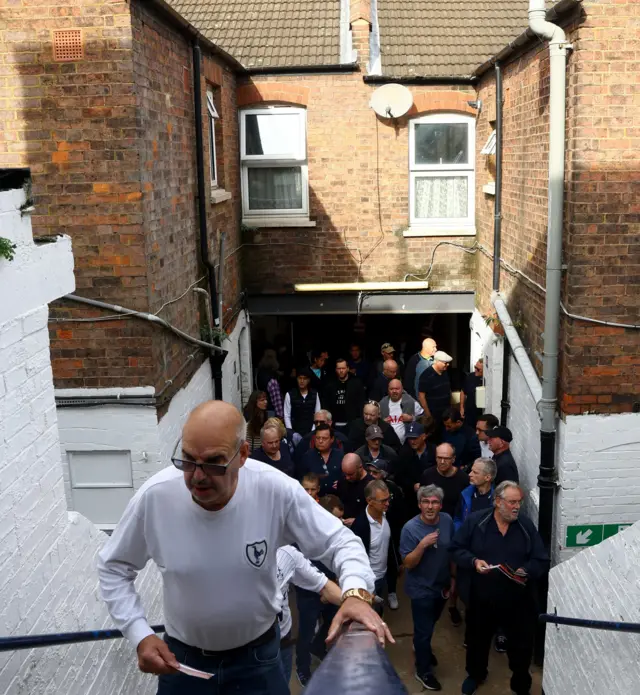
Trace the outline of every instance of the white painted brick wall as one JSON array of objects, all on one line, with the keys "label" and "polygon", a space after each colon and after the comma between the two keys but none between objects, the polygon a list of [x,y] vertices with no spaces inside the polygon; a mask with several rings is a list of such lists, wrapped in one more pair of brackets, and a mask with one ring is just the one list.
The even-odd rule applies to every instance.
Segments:
[{"label": "white painted brick wall", "polygon": [[539,498],[539,491],[537,487],[537,479],[540,461],[540,423],[535,402],[528,388],[521,370],[514,358],[510,356],[509,400],[510,406],[507,423],[513,434],[514,439],[511,445],[511,450],[518,467],[520,481],[527,495],[525,510],[529,517],[536,523],[538,518]]},{"label": "white painted brick wall", "polygon": [[483,317],[476,309],[473,313],[470,322],[471,344],[471,368],[479,358],[483,357],[484,365],[484,374],[486,403],[485,412],[493,414],[500,418],[502,390],[502,379],[504,359],[504,340],[497,336],[493,332],[487,325]]},{"label": "white painted brick wall", "polygon": [[[597,546],[583,550],[575,557],[553,568],[550,574],[549,613],[556,610],[561,616],[640,623],[640,523],[635,525]],[[612,693],[634,694],[640,692],[640,636],[636,634],[625,634],[562,626],[547,626],[543,685],[546,695],[608,695]]]},{"label": "white painted brick wall", "polygon": [[[71,247],[68,239],[37,248],[32,244],[29,217],[21,218],[16,208],[25,200],[22,190],[0,194],[0,218],[3,235],[20,242],[14,262],[0,261],[0,477],[0,635],[5,636],[101,628],[113,625],[97,592],[96,555],[106,537],[86,519],[66,509],[49,351],[46,302],[74,290]],[[0,653],[0,695],[150,695],[156,691],[156,680],[138,672],[134,653],[123,639],[109,642]],[[151,567],[137,580],[151,619],[161,622],[161,597],[158,571]]]},{"label": "white painted brick wall", "polygon": [[640,520],[640,414],[624,413],[625,414],[567,416],[565,421],[560,423],[558,437],[559,488],[557,497],[558,543],[559,559],[564,560],[575,554],[577,549],[565,549],[566,526],[589,523],[633,523]]},{"label": "white painted brick wall", "polygon": [[249,321],[246,314],[243,310],[238,316],[234,330],[222,346],[228,353],[222,368],[223,376],[223,400],[232,403],[241,410],[248,400],[252,389],[252,376]]}]

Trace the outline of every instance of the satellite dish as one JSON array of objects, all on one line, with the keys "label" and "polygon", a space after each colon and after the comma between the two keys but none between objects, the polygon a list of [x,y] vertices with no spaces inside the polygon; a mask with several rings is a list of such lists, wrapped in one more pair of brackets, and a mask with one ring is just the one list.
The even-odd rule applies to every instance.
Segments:
[{"label": "satellite dish", "polygon": [[413,96],[409,89],[400,84],[387,84],[380,87],[373,92],[370,101],[370,106],[377,114],[383,118],[397,118],[406,114],[413,104]]}]

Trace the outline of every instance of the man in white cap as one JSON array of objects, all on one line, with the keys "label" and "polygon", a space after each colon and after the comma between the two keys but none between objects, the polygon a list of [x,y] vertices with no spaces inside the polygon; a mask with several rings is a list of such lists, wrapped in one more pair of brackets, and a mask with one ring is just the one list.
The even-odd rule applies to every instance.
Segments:
[{"label": "man in white cap", "polygon": [[424,371],[420,377],[418,391],[418,399],[426,414],[432,417],[439,428],[443,413],[451,404],[451,386],[447,371],[453,358],[444,351],[439,350],[435,352],[433,364]]}]

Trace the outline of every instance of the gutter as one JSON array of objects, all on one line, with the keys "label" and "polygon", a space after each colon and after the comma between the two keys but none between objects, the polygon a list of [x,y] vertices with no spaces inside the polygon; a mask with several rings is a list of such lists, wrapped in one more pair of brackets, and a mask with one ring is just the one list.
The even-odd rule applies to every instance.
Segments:
[{"label": "gutter", "polygon": [[[504,62],[518,52],[535,41],[540,41],[540,38],[530,26],[521,34],[498,53],[482,64],[474,71],[473,76],[476,80],[485,73],[492,69],[496,61]],[[543,17],[547,22],[560,21],[566,20],[573,11],[582,6],[583,0],[561,0],[546,12],[543,11]]]},{"label": "gutter", "polygon": [[265,66],[247,67],[242,69],[242,74],[247,76],[260,75],[299,74],[315,74],[359,72],[359,66],[357,62],[346,63],[311,65],[281,66]]},{"label": "gutter", "polygon": [[477,80],[477,75],[448,77],[446,76],[401,76],[379,75],[365,75],[362,80],[368,84],[377,84],[398,83],[408,85],[474,85]]}]

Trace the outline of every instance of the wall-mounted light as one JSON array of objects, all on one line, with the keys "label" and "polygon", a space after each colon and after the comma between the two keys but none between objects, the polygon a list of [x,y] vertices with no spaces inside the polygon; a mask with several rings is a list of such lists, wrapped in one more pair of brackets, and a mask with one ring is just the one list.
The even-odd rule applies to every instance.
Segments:
[{"label": "wall-mounted light", "polygon": [[467,103],[470,107],[479,111],[481,110],[482,106],[482,100],[480,99],[476,99],[478,100],[473,100],[467,101]]}]

